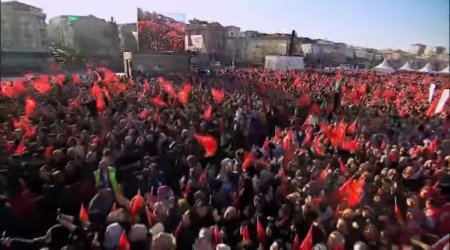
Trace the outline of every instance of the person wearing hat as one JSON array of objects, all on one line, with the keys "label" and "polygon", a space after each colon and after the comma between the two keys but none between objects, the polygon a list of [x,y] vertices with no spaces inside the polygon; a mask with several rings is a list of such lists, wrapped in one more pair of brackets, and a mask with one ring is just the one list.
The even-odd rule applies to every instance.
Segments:
[{"label": "person wearing hat", "polygon": [[276,240],[271,244],[269,249],[272,250],[285,250],[287,249],[283,240],[279,239],[277,240]]},{"label": "person wearing hat", "polygon": [[213,245],[211,241],[212,232],[211,232],[210,228],[202,228],[199,233],[198,238],[197,238],[193,247],[193,250],[213,250]]},{"label": "person wearing hat", "polygon": [[153,239],[152,242],[151,250],[176,250],[177,246],[176,244],[176,240],[173,236],[173,235],[166,233],[162,232],[152,237],[154,238]]},{"label": "person wearing hat", "polygon": [[225,211],[223,215],[218,223],[220,225],[222,225],[222,231],[224,234],[226,239],[226,243],[233,249],[236,249],[241,239],[240,230],[240,225],[239,216],[238,212],[236,208],[232,206],[230,206],[225,209]]},{"label": "person wearing hat", "polygon": [[216,250],[231,250],[230,246],[229,246],[225,244],[221,243],[222,244],[218,244],[215,249]]},{"label": "person wearing hat", "polygon": [[191,221],[190,227],[194,233],[198,234],[199,233],[201,228],[207,228],[215,224],[215,220],[211,210],[206,202],[200,199],[198,200],[197,200],[194,206],[189,211],[190,223]]},{"label": "person wearing hat", "polygon": [[331,249],[345,249],[345,238],[343,234],[342,234],[338,231],[333,231],[329,236],[327,243],[328,247]]},{"label": "person wearing hat", "polygon": [[[132,247],[130,248],[135,249],[144,249],[148,248],[148,237],[149,233],[147,228],[145,225],[141,224],[135,224],[133,225],[132,225],[129,233],[128,234],[128,239]],[[153,234],[156,235],[158,234]]]}]

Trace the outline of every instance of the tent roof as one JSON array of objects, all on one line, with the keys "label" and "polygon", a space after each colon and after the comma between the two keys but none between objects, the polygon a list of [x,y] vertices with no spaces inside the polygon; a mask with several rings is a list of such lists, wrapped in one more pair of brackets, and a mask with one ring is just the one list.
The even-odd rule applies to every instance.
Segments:
[{"label": "tent roof", "polygon": [[432,65],[429,63],[427,63],[424,67],[416,71],[426,73],[430,73],[434,72]]},{"label": "tent roof", "polygon": [[408,60],[403,66],[398,69],[398,70],[403,71],[414,71],[411,66],[410,62]]},{"label": "tent roof", "polygon": [[391,73],[395,71],[389,64],[385,58],[383,61],[383,62],[373,68],[374,71],[386,72]]},{"label": "tent roof", "polygon": [[447,66],[447,67],[440,71],[438,72],[441,73],[450,74],[450,65]]}]

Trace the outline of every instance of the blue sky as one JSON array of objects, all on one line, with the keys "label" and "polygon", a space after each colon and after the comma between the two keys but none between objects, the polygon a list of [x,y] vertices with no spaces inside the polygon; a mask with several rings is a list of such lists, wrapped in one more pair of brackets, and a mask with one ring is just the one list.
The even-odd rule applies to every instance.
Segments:
[{"label": "blue sky", "polygon": [[293,28],[297,31],[298,36],[327,39],[334,41],[360,46],[376,48],[396,48],[407,49],[411,43],[421,43],[449,47],[449,0],[229,0],[225,1],[203,0],[95,0],[21,0],[22,2],[43,8],[49,18],[62,14],[83,15],[91,14],[108,20],[112,15],[119,23],[136,22],[136,8],[140,7],[146,10],[164,13],[184,13],[187,20],[194,18],[210,21],[217,21],[225,25],[236,25],[245,30],[255,30],[263,32],[275,32],[290,33]]}]

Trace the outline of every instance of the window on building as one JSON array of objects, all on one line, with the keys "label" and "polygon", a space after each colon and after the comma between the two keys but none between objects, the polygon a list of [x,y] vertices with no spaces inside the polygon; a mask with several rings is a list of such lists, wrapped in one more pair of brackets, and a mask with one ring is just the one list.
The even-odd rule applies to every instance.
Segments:
[{"label": "window on building", "polygon": [[6,40],[2,39],[1,44],[2,42],[2,47],[6,48],[10,48],[12,45],[12,41],[10,40]]},{"label": "window on building", "polygon": [[27,23],[28,23],[29,20],[27,16],[21,16],[20,15],[19,20],[22,24],[23,25]]},{"label": "window on building", "polygon": [[40,30],[40,36],[42,40],[47,40],[47,34],[46,30]]},{"label": "window on building", "polygon": [[112,32],[109,30],[104,30],[103,32],[103,36],[106,37],[111,37],[112,36]]},{"label": "window on building", "polygon": [[28,30],[28,29],[24,31],[24,37],[28,39],[32,38],[33,36],[33,35],[30,30]]}]

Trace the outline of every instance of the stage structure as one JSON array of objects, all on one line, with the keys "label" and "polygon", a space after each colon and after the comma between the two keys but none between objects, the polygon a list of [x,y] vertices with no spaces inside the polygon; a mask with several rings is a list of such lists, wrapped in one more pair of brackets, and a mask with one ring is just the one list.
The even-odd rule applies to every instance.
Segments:
[{"label": "stage structure", "polygon": [[128,52],[123,53],[124,72],[127,76],[131,76],[133,72],[150,73],[162,74],[166,72],[184,70],[188,70],[188,57],[185,51],[185,30],[186,26],[184,14],[164,14],[146,11],[139,8],[137,10],[137,37],[138,51],[134,53]]}]

